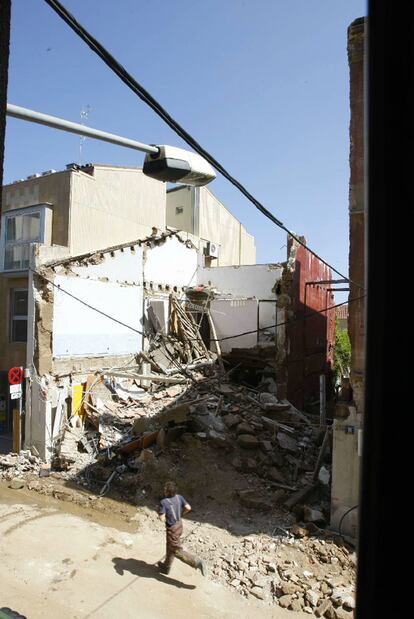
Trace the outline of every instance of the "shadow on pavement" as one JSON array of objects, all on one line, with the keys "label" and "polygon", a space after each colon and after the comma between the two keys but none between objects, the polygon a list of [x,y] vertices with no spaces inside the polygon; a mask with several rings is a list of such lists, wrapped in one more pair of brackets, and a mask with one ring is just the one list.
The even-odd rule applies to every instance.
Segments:
[{"label": "shadow on pavement", "polygon": [[118,557],[112,559],[115,571],[120,575],[124,575],[125,570],[136,576],[144,578],[152,578],[164,583],[170,585],[183,589],[192,590],[196,588],[195,585],[188,585],[177,580],[169,577],[160,573],[156,565],[147,563],[145,561],[131,558],[125,559]]}]

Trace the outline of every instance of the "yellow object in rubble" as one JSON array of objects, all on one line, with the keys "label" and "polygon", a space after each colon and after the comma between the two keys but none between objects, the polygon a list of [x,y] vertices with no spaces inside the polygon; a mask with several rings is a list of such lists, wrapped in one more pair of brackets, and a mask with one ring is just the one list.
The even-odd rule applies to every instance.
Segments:
[{"label": "yellow object in rubble", "polygon": [[84,384],[76,384],[72,386],[72,415],[75,416],[77,415],[83,419],[84,415],[84,412],[82,408],[83,399],[84,391]]}]

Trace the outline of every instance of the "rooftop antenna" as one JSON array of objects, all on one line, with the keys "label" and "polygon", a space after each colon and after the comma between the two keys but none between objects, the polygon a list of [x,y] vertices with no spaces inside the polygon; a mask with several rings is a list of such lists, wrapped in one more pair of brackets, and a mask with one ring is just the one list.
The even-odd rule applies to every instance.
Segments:
[{"label": "rooftop antenna", "polygon": [[[88,118],[91,111],[91,108],[89,104],[87,104],[86,107],[83,107],[80,112],[81,124],[84,125],[87,118]],[[86,139],[86,136],[82,136],[80,137],[79,150],[79,164],[82,165],[82,148],[84,143]]]}]

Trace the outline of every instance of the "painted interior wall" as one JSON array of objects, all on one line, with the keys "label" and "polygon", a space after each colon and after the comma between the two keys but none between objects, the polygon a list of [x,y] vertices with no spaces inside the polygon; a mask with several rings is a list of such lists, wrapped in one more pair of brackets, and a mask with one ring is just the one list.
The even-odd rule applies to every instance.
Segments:
[{"label": "painted interior wall", "polygon": [[[237,330],[238,332],[260,328],[258,336],[247,338],[245,342],[243,338],[230,340],[226,347],[251,347],[259,345],[273,345],[275,336],[275,324],[277,324],[276,291],[277,284],[282,275],[283,267],[277,264],[258,264],[242,266],[206,267],[200,269],[198,273],[198,284],[212,285],[225,300],[238,299],[255,299],[257,303],[257,314],[254,320],[249,319],[249,327]],[[222,321],[221,327],[228,323]],[[234,331],[224,334],[231,335]]]},{"label": "painted interior wall", "polygon": [[[215,299],[211,301],[210,310],[215,326],[218,338],[222,338],[257,329],[258,313],[258,301],[254,299]],[[257,332],[244,336],[222,341],[220,344],[223,354],[229,352],[234,348],[254,348],[257,344]]]},{"label": "painted interior wall", "polygon": [[[102,263],[77,266],[73,266],[70,274],[57,274],[54,280],[55,286],[61,287],[54,290],[53,319],[53,357],[86,357],[106,355],[120,355],[139,352],[142,348],[142,336],[124,325],[129,325],[137,331],[142,331],[143,299],[142,264],[142,249],[136,245],[133,251],[129,248],[104,254]],[[120,324],[80,303],[70,296],[66,292],[79,298],[124,324]]]},{"label": "painted interior wall", "polygon": [[149,249],[144,249],[144,280],[148,286],[151,281],[155,289],[159,285],[163,285],[167,284],[171,286],[182,287],[191,286],[195,284],[197,280],[197,273],[202,258],[195,248],[180,241],[174,235],[167,238],[163,244],[155,244]]},{"label": "painted interior wall", "polygon": [[210,285],[216,288],[219,292],[236,297],[240,296],[250,298],[265,299],[270,300],[275,299],[275,288],[282,275],[283,267],[277,264],[254,264],[256,265],[236,266],[224,266],[215,268],[207,267],[201,268],[198,273],[198,284]]}]

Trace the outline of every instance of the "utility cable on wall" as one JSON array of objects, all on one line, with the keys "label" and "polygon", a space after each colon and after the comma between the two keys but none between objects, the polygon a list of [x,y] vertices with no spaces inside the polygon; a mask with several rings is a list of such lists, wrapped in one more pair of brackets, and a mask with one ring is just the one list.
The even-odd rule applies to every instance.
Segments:
[{"label": "utility cable on wall", "polygon": [[179,124],[161,105],[108,51],[101,43],[90,34],[58,0],[44,0],[67,24],[105,63],[138,97],[153,109],[167,124],[179,136],[201,156],[205,159],[246,197],[261,213],[289,235],[294,240],[334,272],[360,289],[365,289],[362,285],[348,278],[327,262],[294,234],[259,201],[234,177]]},{"label": "utility cable on wall", "polygon": [[[247,335],[252,334],[271,329],[275,329],[281,326],[290,325],[297,322],[301,322],[306,319],[316,315],[321,314],[351,302],[363,299],[367,295],[362,295],[331,306],[326,307],[320,310],[315,310],[303,316],[272,325],[221,338],[211,338],[211,341],[221,342],[226,340],[233,339]],[[145,336],[145,333],[125,323],[95,307],[69,292],[53,282],[40,272],[33,269],[29,268],[30,271],[43,279],[54,287],[90,309],[123,326],[141,335]]]}]

